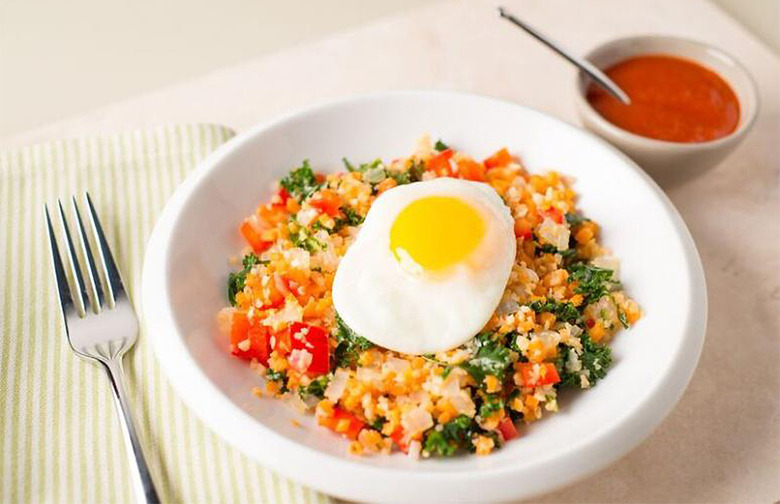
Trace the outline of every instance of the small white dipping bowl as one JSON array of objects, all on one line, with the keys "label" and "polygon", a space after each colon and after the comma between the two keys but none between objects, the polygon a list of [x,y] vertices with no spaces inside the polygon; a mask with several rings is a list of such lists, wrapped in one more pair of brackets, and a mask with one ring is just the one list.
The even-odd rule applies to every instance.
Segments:
[{"label": "small white dipping bowl", "polygon": [[738,98],[740,107],[740,119],[737,129],[726,137],[706,142],[684,143],[657,140],[635,134],[616,126],[598,113],[588,102],[586,95],[591,79],[580,71],[576,83],[576,101],[578,113],[585,127],[604,138],[627,154],[662,185],[667,186],[696,177],[717,164],[741,142],[754,123],[758,108],[758,98],[755,85],[749,74],[737,61],[720,50],[700,42],[669,36],[637,36],[613,40],[597,47],[584,56],[602,71],[626,59],[642,55],[667,55],[693,61],[715,72],[729,84]]},{"label": "small white dipping bowl", "polygon": [[[625,454],[647,436],[671,410],[693,374],[704,339],[707,305],[703,271],[693,240],[676,210],[655,183],[622,153],[587,132],[539,112],[502,101],[462,94],[437,92],[396,92],[364,96],[307,109],[258,126],[231,140],[199,165],[169,200],[148,243],[143,274],[143,313],[148,337],[171,384],[190,408],[218,435],[267,467],[312,487],[349,500],[409,502],[481,502],[530,497],[593,474]],[[628,331],[621,332],[612,343],[614,362],[608,375],[592,389],[562,395],[559,412],[521,429],[522,435],[486,458],[470,455],[444,459],[413,460],[402,454],[356,457],[348,454],[348,442],[281,400],[254,397],[250,389],[263,383],[245,362],[232,356],[216,324],[216,313],[227,304],[226,279],[233,268],[227,259],[236,256],[244,245],[237,230],[239,223],[271,195],[272,184],[307,157],[316,171],[343,170],[342,157],[358,162],[407,156],[424,132],[482,160],[504,145],[534,173],[554,169],[573,177],[581,211],[600,224],[602,240],[621,259],[621,278],[628,293],[641,305],[645,315]]]}]

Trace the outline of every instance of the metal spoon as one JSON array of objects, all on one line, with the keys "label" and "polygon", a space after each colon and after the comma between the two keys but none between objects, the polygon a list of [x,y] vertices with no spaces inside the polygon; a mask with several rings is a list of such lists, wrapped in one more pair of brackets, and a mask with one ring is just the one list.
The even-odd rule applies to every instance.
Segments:
[{"label": "metal spoon", "polygon": [[631,101],[626,93],[606,75],[587,60],[573,55],[558,44],[524,22],[514,16],[499,5],[498,12],[501,17],[521,28],[535,38],[586,73],[600,86],[626,105],[630,105]]}]

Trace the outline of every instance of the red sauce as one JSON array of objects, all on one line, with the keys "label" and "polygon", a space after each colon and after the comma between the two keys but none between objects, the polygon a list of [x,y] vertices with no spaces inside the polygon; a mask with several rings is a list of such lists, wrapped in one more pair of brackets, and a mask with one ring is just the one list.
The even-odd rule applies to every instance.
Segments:
[{"label": "red sauce", "polygon": [[601,88],[592,83],[588,90],[587,98],[591,105],[606,119],[621,128],[642,136],[666,141],[687,143],[711,141],[728,135],[737,128],[740,115],[740,105],[734,91],[719,75],[691,61],[663,55],[649,55],[630,58],[609,68],[604,72],[628,94],[632,105],[625,105]]}]

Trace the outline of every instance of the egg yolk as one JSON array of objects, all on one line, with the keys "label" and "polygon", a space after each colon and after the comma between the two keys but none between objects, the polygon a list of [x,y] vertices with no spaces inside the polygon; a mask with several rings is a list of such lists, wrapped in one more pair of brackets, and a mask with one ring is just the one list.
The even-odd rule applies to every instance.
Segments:
[{"label": "egg yolk", "polygon": [[454,197],[431,196],[416,200],[404,208],[397,216],[390,230],[390,247],[397,260],[402,261],[402,256],[407,255],[426,271],[440,271],[460,262],[473,252],[479,245],[485,232],[485,223],[477,210],[462,200]]}]

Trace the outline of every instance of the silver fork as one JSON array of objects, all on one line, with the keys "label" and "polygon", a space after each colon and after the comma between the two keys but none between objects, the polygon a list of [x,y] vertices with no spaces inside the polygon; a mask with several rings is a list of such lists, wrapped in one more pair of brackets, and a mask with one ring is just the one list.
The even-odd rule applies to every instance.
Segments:
[{"label": "silver fork", "polygon": [[89,194],[84,194],[88,209],[89,225],[94,244],[95,254],[89,242],[76,198],[71,198],[76,219],[79,250],[87,265],[80,264],[62,204],[58,199],[58,213],[66,244],[67,262],[73,284],[72,289],[58,246],[48,207],[44,206],[51,251],[53,268],[68,341],[74,352],[81,357],[101,365],[109,377],[132,470],[132,481],[138,502],[158,503],[159,499],[138,436],[130,409],[130,405],[124,384],[123,357],[136,341],[138,329],[137,318],[123,285],[120,274],[107,242]]}]

